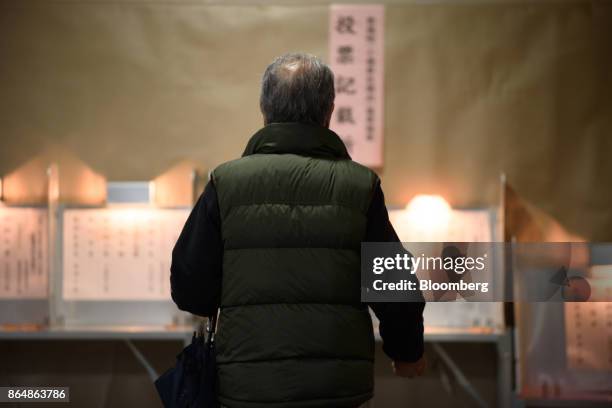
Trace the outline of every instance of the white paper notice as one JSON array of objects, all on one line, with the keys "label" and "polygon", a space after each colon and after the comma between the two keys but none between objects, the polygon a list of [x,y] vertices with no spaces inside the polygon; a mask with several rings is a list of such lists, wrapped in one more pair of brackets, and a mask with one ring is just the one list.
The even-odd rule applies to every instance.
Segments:
[{"label": "white paper notice", "polygon": [[564,304],[565,310],[565,321],[567,364],[572,369],[612,372],[612,302],[569,302]]},{"label": "white paper notice", "polygon": [[335,87],[336,91],[335,108],[330,127],[343,139],[352,158],[359,163],[371,167],[383,167],[383,129],[384,29],[384,5],[331,5],[329,35],[330,64],[335,75]]},{"label": "white paper notice", "polygon": [[47,297],[48,289],[48,242],[47,213],[46,209],[8,207],[0,207],[0,299],[38,299]]},{"label": "white paper notice", "polygon": [[190,210],[140,209],[118,209],[74,209],[65,211],[63,229],[64,239],[63,262],[64,266],[63,295],[65,300],[170,300],[169,278],[172,249],[189,214]]},{"label": "white paper notice", "polygon": [[492,238],[492,224],[489,211],[485,210],[452,210],[447,223],[441,226],[436,224],[434,229],[426,223],[413,223],[410,216],[406,210],[393,210],[389,212],[390,220],[402,242],[490,242]]}]

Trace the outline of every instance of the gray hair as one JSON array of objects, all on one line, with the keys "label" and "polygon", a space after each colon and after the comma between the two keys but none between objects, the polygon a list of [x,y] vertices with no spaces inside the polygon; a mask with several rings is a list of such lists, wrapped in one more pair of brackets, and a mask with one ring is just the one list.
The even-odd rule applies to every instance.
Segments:
[{"label": "gray hair", "polygon": [[335,94],[333,73],[330,68],[317,57],[303,53],[289,53],[276,58],[266,69],[263,76],[260,99],[260,108],[263,115],[265,124],[283,122],[293,122],[310,123],[327,126],[331,115]]}]

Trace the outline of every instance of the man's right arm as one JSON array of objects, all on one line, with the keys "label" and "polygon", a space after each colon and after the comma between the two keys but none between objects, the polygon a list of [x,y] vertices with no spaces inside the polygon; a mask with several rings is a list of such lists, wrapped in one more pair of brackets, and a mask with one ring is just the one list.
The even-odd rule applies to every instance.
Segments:
[{"label": "man's right arm", "polygon": [[[380,335],[383,341],[383,351],[393,360],[396,374],[404,376],[412,376],[409,372],[414,371],[413,375],[419,375],[424,367],[423,355],[424,351],[423,328],[423,311],[425,306],[424,302],[391,302],[387,303],[379,302],[368,304],[380,322],[379,327]],[[366,236],[366,242],[401,242],[390,222],[384,199],[384,194],[378,180],[368,212],[368,222]],[[411,363],[418,363],[412,371]]]},{"label": "man's right arm", "polygon": [[204,191],[195,205],[185,224],[172,252],[171,275],[171,297],[180,309],[201,316],[211,316],[215,314],[219,305],[221,293],[223,246],[218,198],[213,182],[209,181]]}]

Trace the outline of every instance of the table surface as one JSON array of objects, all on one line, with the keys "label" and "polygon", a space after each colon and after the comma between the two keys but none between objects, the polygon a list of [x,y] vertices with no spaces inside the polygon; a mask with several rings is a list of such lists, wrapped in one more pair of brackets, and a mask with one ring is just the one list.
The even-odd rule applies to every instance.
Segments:
[{"label": "table surface", "polygon": [[[77,326],[45,327],[26,326],[0,329],[0,339],[7,340],[27,340],[78,339],[107,340],[118,339],[181,340],[190,339],[195,327],[189,325],[175,326],[127,326],[121,325],[97,326],[79,325]],[[488,328],[463,328],[431,327],[427,326],[425,330],[425,341],[436,342],[495,342],[505,334],[505,330]],[[376,340],[380,342],[380,337],[376,326],[375,333]]]}]

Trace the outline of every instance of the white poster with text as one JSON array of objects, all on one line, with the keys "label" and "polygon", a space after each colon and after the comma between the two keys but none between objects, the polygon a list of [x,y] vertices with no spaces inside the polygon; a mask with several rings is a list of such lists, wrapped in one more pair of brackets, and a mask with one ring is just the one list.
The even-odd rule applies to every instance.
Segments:
[{"label": "white poster with text", "polygon": [[383,164],[383,135],[384,119],[383,112],[384,82],[384,5],[331,5],[329,35],[330,65],[335,75],[335,86],[336,92],[335,107],[330,126],[343,140],[353,160],[372,168],[380,168]]}]

